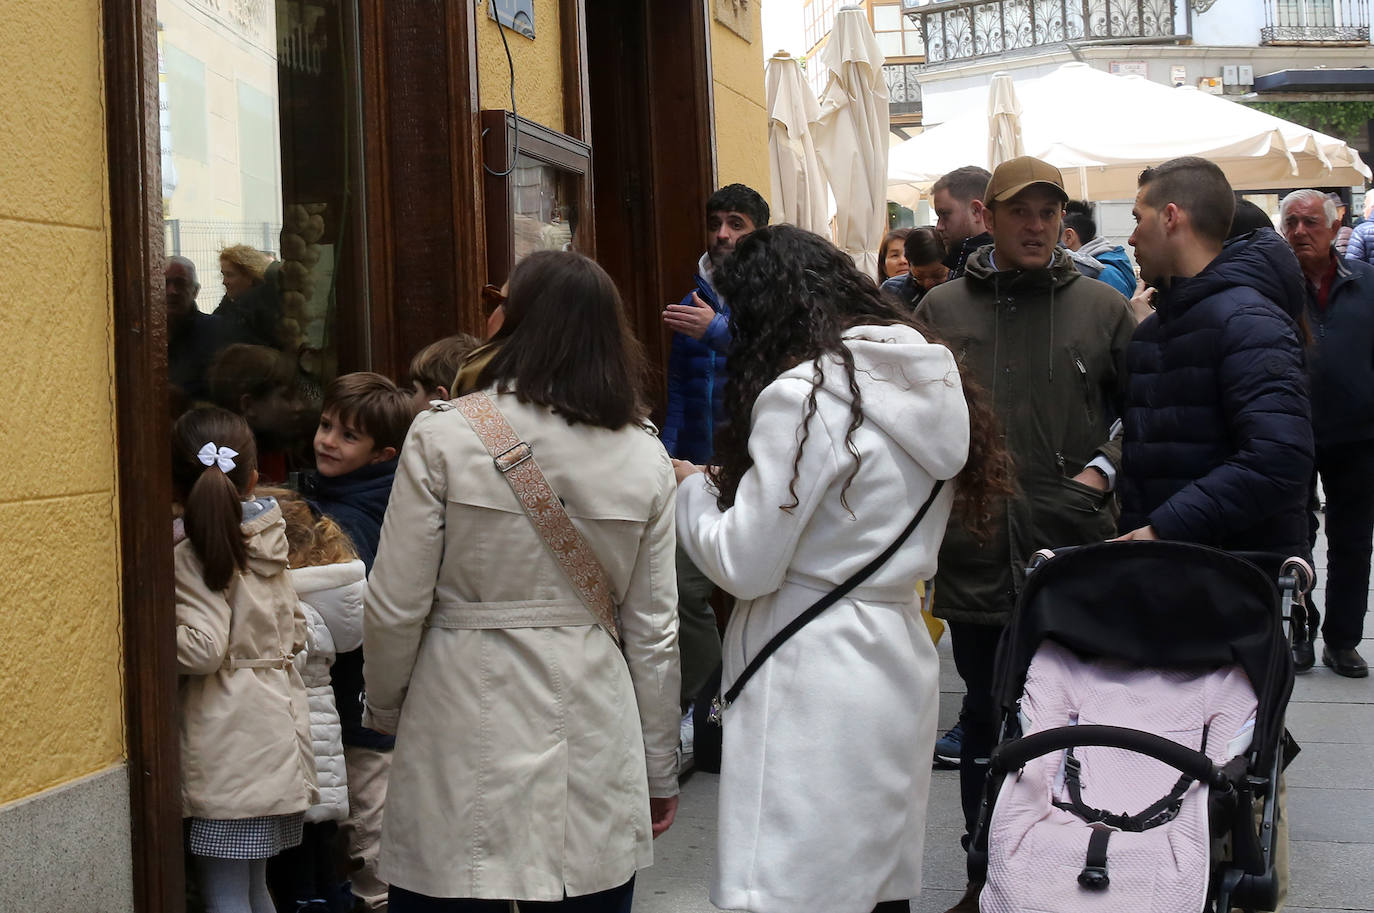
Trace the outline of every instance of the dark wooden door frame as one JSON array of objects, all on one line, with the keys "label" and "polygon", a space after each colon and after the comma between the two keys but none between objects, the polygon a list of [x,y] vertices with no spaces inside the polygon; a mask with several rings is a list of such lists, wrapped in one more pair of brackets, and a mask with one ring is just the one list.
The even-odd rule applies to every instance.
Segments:
[{"label": "dark wooden door frame", "polygon": [[180,913],[184,904],[176,680],[175,621],[169,508],[171,503],[169,429],[167,414],[167,334],[162,263],[163,251],[155,0],[128,0],[102,3],[108,154],[118,468],[121,597],[134,900],[139,913]]},{"label": "dark wooden door frame", "polygon": [[364,152],[367,187],[366,250],[369,264],[371,353],[372,369],[396,378],[404,374],[412,355],[423,345],[457,331],[479,332],[485,320],[478,294],[486,278],[479,140],[475,6],[468,0],[359,0],[363,92]]},{"label": "dark wooden door frame", "polygon": [[588,82],[598,259],[618,283],[633,328],[646,348],[650,363],[649,397],[662,407],[670,337],[661,324],[662,307],[679,299],[691,288],[696,265],[705,245],[705,203],[712,190],[713,172],[708,16],[705,2],[662,4],[648,0],[602,0],[586,9],[588,55],[597,62]]}]

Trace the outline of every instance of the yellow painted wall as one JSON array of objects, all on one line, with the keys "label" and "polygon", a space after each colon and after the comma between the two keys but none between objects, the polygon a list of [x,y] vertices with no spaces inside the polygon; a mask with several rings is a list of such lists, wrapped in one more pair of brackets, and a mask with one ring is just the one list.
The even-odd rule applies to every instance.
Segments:
[{"label": "yellow painted wall", "polygon": [[770,173],[761,17],[761,3],[750,4],[754,41],[747,41],[712,17],[711,26],[711,51],[717,163],[717,186],[738,182],[750,186],[767,198],[770,192]]},{"label": "yellow painted wall", "polygon": [[[532,40],[510,30],[505,34],[515,71],[515,95],[519,115],[559,132],[564,130],[562,84],[561,26],[558,0],[534,0],[536,38]],[[488,16],[488,0],[478,8],[477,33],[480,105],[484,109],[511,109],[510,67],[497,23]]]},{"label": "yellow painted wall", "polygon": [[0,804],[119,763],[124,753],[118,557],[115,483],[110,271],[102,69],[101,6],[99,0],[65,0],[61,3],[0,0],[0,125],[0,340],[0,519]]}]

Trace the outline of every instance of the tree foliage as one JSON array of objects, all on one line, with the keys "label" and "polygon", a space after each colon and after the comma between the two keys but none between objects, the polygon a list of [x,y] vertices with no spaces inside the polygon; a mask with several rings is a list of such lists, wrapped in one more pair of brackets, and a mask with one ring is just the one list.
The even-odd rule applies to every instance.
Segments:
[{"label": "tree foliage", "polygon": [[1336,137],[1363,148],[1369,137],[1369,122],[1374,119],[1374,102],[1348,101],[1288,101],[1284,102],[1255,102],[1250,105],[1263,112],[1301,125],[1325,134]]}]

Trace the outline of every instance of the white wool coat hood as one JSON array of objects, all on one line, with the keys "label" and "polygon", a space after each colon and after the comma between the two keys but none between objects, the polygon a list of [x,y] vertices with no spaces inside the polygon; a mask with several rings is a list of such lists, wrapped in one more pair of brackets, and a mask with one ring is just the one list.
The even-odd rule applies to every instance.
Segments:
[{"label": "white wool coat hood", "polygon": [[[855,362],[855,379],[860,391],[864,421],[879,429],[935,479],[950,479],[960,471],[967,459],[969,443],[967,407],[958,370],[950,351],[942,345],[928,343],[918,331],[907,325],[853,327],[842,337]],[[839,358],[828,359],[824,366],[823,390],[848,404],[852,399],[847,377]],[[800,378],[810,382],[814,373],[814,365],[809,361],[782,373],[781,378]],[[922,395],[912,396],[913,387],[919,387]]]}]

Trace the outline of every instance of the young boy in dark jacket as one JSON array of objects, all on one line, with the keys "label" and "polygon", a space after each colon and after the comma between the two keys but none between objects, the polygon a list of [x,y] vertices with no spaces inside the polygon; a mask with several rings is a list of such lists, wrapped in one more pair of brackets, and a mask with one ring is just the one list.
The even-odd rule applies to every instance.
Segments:
[{"label": "young boy in dark jacket", "polygon": [[[347,533],[369,573],[375,558],[399,452],[414,413],[409,396],[383,375],[361,372],[340,376],[327,387],[314,443],[317,471],[302,478],[301,488],[315,513],[330,516]],[[363,655],[361,649],[338,655],[332,671],[332,682],[342,726],[350,809],[342,828],[353,870],[353,892],[367,910],[382,909],[386,906],[387,886],[376,878],[376,862],[386,778],[394,738],[362,727]]]}]

